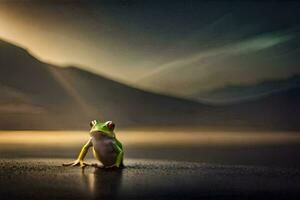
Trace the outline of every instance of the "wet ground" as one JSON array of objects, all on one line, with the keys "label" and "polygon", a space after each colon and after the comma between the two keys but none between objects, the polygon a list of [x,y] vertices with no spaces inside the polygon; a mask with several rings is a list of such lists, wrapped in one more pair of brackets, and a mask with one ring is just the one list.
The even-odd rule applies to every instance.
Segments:
[{"label": "wet ground", "polygon": [[70,160],[60,159],[1,159],[0,164],[1,169],[0,176],[0,187],[1,199],[116,199],[300,199],[300,171],[296,169],[288,169],[278,168],[225,165],[216,165],[187,162],[172,162],[152,160],[148,160],[130,159],[126,161],[126,168],[122,170],[110,170],[87,168],[83,171],[79,168],[75,167],[61,167],[62,163]]},{"label": "wet ground", "polygon": [[[180,136],[182,134],[165,136],[165,142],[158,144],[157,134],[151,134],[156,138],[149,141],[152,137],[144,136],[139,139],[133,134],[121,137],[126,149],[125,170],[107,170],[88,167],[83,171],[77,167],[61,167],[62,163],[71,161],[77,156],[78,152],[86,137],[85,133],[50,133],[12,132],[0,132],[0,199],[39,199],[43,200],[54,199],[201,199],[300,199],[300,163],[299,159],[300,145],[298,134],[285,137],[278,135],[278,140],[268,136],[261,137],[257,136],[235,135],[220,137],[220,135],[198,136],[198,140],[193,140],[194,136],[190,135],[190,139]],[[88,153],[88,161],[95,162],[92,158]]]}]

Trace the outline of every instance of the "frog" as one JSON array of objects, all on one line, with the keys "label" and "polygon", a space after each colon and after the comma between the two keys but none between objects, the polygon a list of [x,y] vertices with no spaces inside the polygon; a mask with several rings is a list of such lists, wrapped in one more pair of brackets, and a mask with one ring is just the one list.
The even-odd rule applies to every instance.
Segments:
[{"label": "frog", "polygon": [[[111,121],[102,122],[99,120],[91,120],[90,125],[89,138],[85,145],[82,147],[80,152],[76,160],[72,162],[68,163],[64,163],[63,166],[79,166],[84,169],[86,166],[90,166],[104,168],[123,168],[124,166],[123,162],[124,156],[124,152],[122,143],[117,139],[114,130],[116,125]],[[98,163],[90,164],[83,161],[85,157],[91,147],[92,147],[94,157],[103,164],[101,165],[96,164]]]}]

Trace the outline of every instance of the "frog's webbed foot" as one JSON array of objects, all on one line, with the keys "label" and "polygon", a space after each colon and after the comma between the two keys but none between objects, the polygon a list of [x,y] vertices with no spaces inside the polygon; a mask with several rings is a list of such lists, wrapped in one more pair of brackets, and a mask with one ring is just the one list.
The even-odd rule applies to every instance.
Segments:
[{"label": "frog's webbed foot", "polygon": [[114,164],[115,165],[105,166],[100,166],[101,169],[110,170],[117,170],[125,168],[124,167],[124,165],[122,165],[118,166]]},{"label": "frog's webbed foot", "polygon": [[85,166],[89,166],[97,168],[98,168],[102,167],[96,163],[85,163]]},{"label": "frog's webbed foot", "polygon": [[85,166],[89,166],[91,165],[82,161],[84,160],[75,160],[75,161],[68,163],[64,163],[61,165],[66,166],[73,166],[71,167],[80,166],[82,168],[87,167]]}]

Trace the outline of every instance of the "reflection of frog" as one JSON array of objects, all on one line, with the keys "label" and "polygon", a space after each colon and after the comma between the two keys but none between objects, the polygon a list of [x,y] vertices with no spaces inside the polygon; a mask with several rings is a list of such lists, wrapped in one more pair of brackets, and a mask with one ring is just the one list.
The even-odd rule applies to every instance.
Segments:
[{"label": "reflection of frog", "polygon": [[90,173],[90,171],[86,171],[83,173],[81,173],[81,178],[83,189],[84,191],[88,191],[92,198],[90,199],[97,199],[101,200],[104,199],[108,199],[112,200],[114,199],[118,199],[121,183],[122,185],[122,176],[123,170],[112,170],[111,168],[105,169],[96,168],[93,172],[94,173]]},{"label": "reflection of frog", "polygon": [[124,153],[122,144],[118,141],[115,135],[114,130],[115,125],[112,121],[108,121],[103,123],[97,120],[93,120],[90,124],[91,128],[90,133],[90,138],[86,144],[82,148],[80,153],[78,157],[74,162],[63,164],[65,166],[71,166],[69,165],[75,166],[79,165],[82,167],[84,167],[91,164],[84,163],[83,161],[90,147],[93,147],[93,151],[95,158],[101,162],[105,168],[115,167],[120,168],[118,167],[123,167],[123,157]]}]

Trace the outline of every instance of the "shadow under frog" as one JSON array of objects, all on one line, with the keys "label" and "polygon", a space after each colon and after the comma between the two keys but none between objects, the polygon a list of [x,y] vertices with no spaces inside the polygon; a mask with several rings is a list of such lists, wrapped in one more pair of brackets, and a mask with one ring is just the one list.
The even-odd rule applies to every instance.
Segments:
[{"label": "shadow under frog", "polygon": [[90,192],[92,198],[95,199],[115,199],[117,198],[119,193],[122,180],[122,175],[123,171],[120,169],[113,169],[95,168],[94,172],[87,173],[83,168],[82,175],[82,181],[84,185],[84,189]]}]

